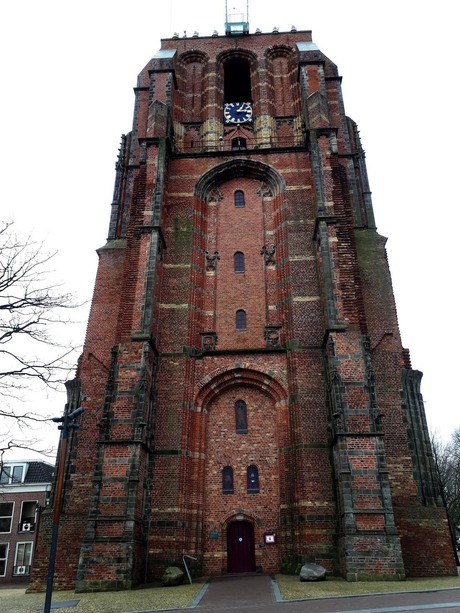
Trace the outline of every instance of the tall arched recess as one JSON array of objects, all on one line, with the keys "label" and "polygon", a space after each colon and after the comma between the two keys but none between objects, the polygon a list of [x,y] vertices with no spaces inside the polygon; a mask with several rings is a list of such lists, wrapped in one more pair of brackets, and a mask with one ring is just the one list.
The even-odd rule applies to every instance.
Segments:
[{"label": "tall arched recess", "polygon": [[[261,543],[266,532],[276,532],[282,541],[280,516],[289,505],[287,480],[291,479],[289,463],[285,451],[289,446],[288,386],[283,374],[276,378],[272,372],[253,369],[247,361],[238,368],[216,369],[197,382],[197,390],[192,409],[190,451],[194,458],[194,469],[190,474],[185,496],[196,503],[194,521],[201,534],[195,533],[197,544],[195,552],[208,573],[230,572],[228,565],[230,554],[228,550],[227,529],[232,523],[247,520],[254,524],[256,543]],[[268,572],[280,563],[281,548],[276,547],[267,549],[255,548],[255,565]],[[248,428],[240,432],[235,424],[234,398],[244,399],[248,413]],[[259,479],[258,487],[248,491],[247,477],[248,469],[252,465],[257,466]],[[231,491],[223,491],[222,474],[231,468],[233,479]],[[242,569],[231,571],[242,573]]]},{"label": "tall arched recess", "polygon": [[251,178],[260,180],[270,192],[272,197],[276,197],[285,190],[285,183],[283,178],[280,173],[271,166],[254,160],[238,158],[234,160],[222,163],[213,167],[200,178],[196,184],[195,189],[195,195],[204,202],[207,202],[213,190],[218,189],[219,185],[228,180],[239,177]]},{"label": "tall arched recess", "polygon": [[[250,159],[235,158],[209,168],[195,183],[194,194],[193,243],[193,267],[191,271],[191,288],[197,288],[193,303],[198,306],[191,315],[191,338],[195,347],[203,346],[204,333],[212,333],[219,338],[218,348],[224,349],[223,319],[229,306],[221,303],[227,295],[221,288],[229,272],[226,268],[230,258],[233,281],[243,286],[245,279],[234,280],[233,256],[236,250],[244,253],[248,271],[258,270],[258,277],[250,287],[240,287],[247,297],[250,291],[260,296],[255,316],[251,310],[251,326],[245,338],[237,339],[235,347],[264,346],[264,327],[280,323],[268,320],[274,312],[285,318],[280,296],[271,294],[278,291],[279,283],[270,295],[265,277],[268,271],[271,275],[269,281],[274,284],[280,273],[263,266],[263,260],[260,253],[266,242],[279,245],[278,252],[280,259],[287,257],[287,245],[283,238],[285,211],[283,207],[286,185],[281,173],[268,164]],[[251,217],[251,233],[235,235],[233,230],[237,225],[229,227],[227,234],[223,234],[222,224],[224,219],[228,220],[234,216],[238,218]],[[232,198],[231,211],[226,208],[232,191],[242,189],[246,203],[244,209],[235,210]],[[247,310],[246,304],[234,304],[233,313],[240,309]],[[277,304],[277,311],[269,310],[269,304]],[[231,256],[224,251],[232,245]],[[244,275],[249,285],[251,277]],[[264,222],[270,219],[271,227]]]}]

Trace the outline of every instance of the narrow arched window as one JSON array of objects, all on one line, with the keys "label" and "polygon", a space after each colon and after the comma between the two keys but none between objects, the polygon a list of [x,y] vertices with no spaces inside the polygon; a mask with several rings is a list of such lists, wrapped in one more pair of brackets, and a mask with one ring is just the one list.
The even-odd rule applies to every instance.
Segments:
[{"label": "narrow arched window", "polygon": [[234,203],[236,208],[244,208],[245,204],[244,193],[242,190],[236,190],[234,194]]},{"label": "narrow arched window", "polygon": [[245,272],[245,257],[243,252],[235,252],[234,257],[234,272],[237,273],[241,273]]},{"label": "narrow arched window", "polygon": [[236,311],[236,329],[239,330],[246,330],[246,313],[245,311],[240,309]]},{"label": "narrow arched window", "polygon": [[244,400],[239,400],[235,402],[235,425],[236,433],[242,434],[246,434],[248,432],[247,415],[247,406]]},{"label": "narrow arched window", "polygon": [[241,137],[237,137],[237,138],[232,139],[231,143],[232,145],[232,150],[246,150],[247,148],[247,143],[246,139]]},{"label": "narrow arched window", "polygon": [[225,466],[222,471],[222,489],[224,494],[230,494],[234,493],[233,470],[231,466]]},{"label": "narrow arched window", "polygon": [[259,486],[259,479],[258,470],[255,465],[252,465],[247,468],[247,493],[257,493],[260,491]]}]

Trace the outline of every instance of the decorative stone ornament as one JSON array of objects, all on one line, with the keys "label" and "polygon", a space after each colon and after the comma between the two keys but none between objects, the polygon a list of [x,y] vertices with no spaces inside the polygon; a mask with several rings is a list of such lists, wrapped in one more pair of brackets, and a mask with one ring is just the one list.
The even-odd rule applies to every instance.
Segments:
[{"label": "decorative stone ornament", "polygon": [[213,255],[210,255],[206,250],[206,270],[209,271],[215,271],[217,267],[217,261],[220,260],[220,256],[218,252],[216,250]]},{"label": "decorative stone ornament", "polygon": [[202,351],[211,351],[216,350],[217,346],[218,338],[216,332],[201,332],[202,344]]},{"label": "decorative stone ornament", "polygon": [[267,348],[273,348],[280,347],[280,330],[281,326],[266,326],[264,333],[264,338]]},{"label": "decorative stone ornament", "polygon": [[274,244],[270,249],[268,246],[264,245],[261,250],[260,254],[264,256],[264,259],[265,265],[273,264],[274,265],[275,264],[275,260],[274,255],[276,250],[276,246]]}]

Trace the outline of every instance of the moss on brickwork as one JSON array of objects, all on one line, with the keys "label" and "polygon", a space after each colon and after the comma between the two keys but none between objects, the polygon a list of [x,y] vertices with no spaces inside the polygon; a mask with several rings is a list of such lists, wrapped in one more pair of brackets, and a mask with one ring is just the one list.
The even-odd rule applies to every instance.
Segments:
[{"label": "moss on brickwork", "polygon": [[284,556],[281,562],[281,572],[284,574],[288,574],[293,575],[297,574],[298,562],[297,556]]},{"label": "moss on brickwork", "polygon": [[377,291],[386,291],[388,288],[388,271],[384,249],[384,243],[385,239],[374,230],[360,230],[355,232],[355,241],[359,265],[367,280],[372,280],[372,284]]},{"label": "moss on brickwork", "polygon": [[193,229],[192,220],[176,217],[174,219],[174,227],[173,231],[174,235],[174,244],[177,251],[181,250],[188,247],[192,246]]},{"label": "moss on brickwork", "polygon": [[355,239],[357,259],[362,287],[363,315],[366,320],[368,329],[376,338],[389,331],[399,336],[396,309],[391,279],[391,274],[389,269],[385,247],[386,239],[372,229],[355,231]]}]

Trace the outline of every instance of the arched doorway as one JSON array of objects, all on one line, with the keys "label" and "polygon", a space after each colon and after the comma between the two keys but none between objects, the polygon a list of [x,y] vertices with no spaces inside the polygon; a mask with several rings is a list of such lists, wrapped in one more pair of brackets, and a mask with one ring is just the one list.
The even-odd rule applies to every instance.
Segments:
[{"label": "arched doorway", "polygon": [[248,521],[234,521],[227,526],[227,573],[234,573],[254,572],[256,567],[255,564],[255,549],[254,528],[253,524]]}]

